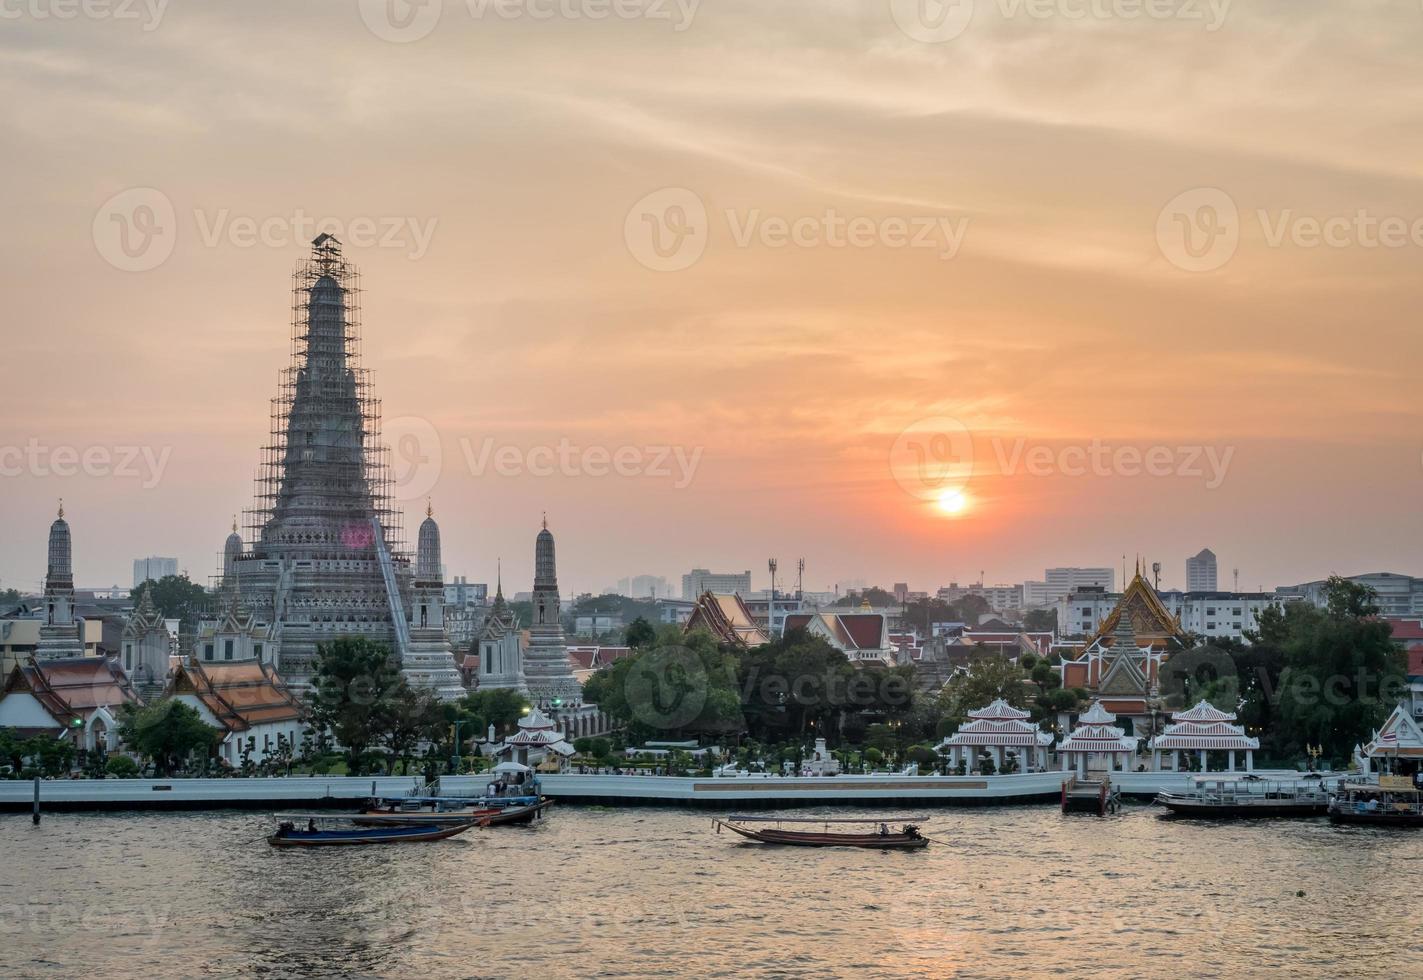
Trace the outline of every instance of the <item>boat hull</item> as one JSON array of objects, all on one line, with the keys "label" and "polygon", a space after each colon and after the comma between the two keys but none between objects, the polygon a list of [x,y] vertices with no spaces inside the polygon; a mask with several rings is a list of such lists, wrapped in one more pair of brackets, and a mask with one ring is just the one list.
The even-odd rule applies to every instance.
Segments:
[{"label": "boat hull", "polygon": [[281,848],[343,846],[356,846],[434,841],[448,838],[469,830],[474,824],[466,823],[451,827],[439,827],[431,825],[379,828],[355,831],[290,831],[285,834],[273,834],[266,839],[271,846]]},{"label": "boat hull", "polygon": [[1167,808],[1170,816],[1222,819],[1298,817],[1311,817],[1323,815],[1327,810],[1327,803],[1314,801],[1295,803],[1279,801],[1254,804],[1215,804],[1162,795],[1157,797],[1157,802]]},{"label": "boat hull", "polygon": [[481,818],[480,826],[500,826],[505,825],[528,824],[541,816],[543,811],[552,804],[553,800],[542,800],[538,803],[522,807],[508,808],[497,812],[492,815]]},{"label": "boat hull", "polygon": [[1365,812],[1331,810],[1328,817],[1332,823],[1343,824],[1417,828],[1423,828],[1423,814],[1412,813]]},{"label": "boat hull", "polygon": [[719,826],[724,827],[748,839],[762,843],[790,846],[815,847],[851,847],[887,850],[916,850],[926,847],[929,842],[927,838],[896,833],[886,834],[839,834],[790,831],[775,829],[754,830],[731,823],[718,822]]},{"label": "boat hull", "polygon": [[405,813],[381,811],[367,811],[351,818],[354,824],[365,827],[400,826],[418,826],[431,825],[445,827],[463,824],[477,824],[486,818],[504,812],[497,809],[465,810],[429,813]]}]

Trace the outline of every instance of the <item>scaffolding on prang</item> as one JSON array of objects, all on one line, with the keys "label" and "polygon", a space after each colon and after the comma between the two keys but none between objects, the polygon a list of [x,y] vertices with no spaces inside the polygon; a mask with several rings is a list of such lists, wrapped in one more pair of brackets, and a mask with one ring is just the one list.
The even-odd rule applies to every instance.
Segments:
[{"label": "scaffolding on prang", "polygon": [[254,486],[254,505],[244,513],[245,551],[254,555],[301,552],[312,558],[345,558],[374,547],[368,536],[372,516],[379,519],[388,548],[397,561],[408,562],[403,531],[403,515],[396,505],[388,449],[381,441],[381,401],[375,396],[370,371],[362,366],[360,272],[342,256],[340,241],[324,234],[313,242],[312,256],[298,263],[292,275],[291,364],[280,372],[278,393],[271,401],[269,441],[262,448]]}]

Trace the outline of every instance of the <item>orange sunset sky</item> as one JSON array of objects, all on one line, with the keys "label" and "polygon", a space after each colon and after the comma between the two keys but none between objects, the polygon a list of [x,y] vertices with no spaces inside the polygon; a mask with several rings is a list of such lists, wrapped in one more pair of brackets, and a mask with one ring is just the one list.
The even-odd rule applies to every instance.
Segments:
[{"label": "orange sunset sky", "polygon": [[[1039,17],[1005,0],[977,0],[955,36],[936,41],[899,0],[641,0],[640,16],[541,16],[538,1],[497,14],[461,0],[412,8],[393,27],[381,2],[178,3],[131,18],[58,18],[39,0],[0,23],[4,334],[1,586],[38,588],[57,497],[65,499],[80,586],[128,585],[133,557],[172,554],[196,578],[212,574],[232,514],[247,507],[279,370],[290,361],[290,269],[308,251],[298,216],[330,218],[364,277],[364,350],[391,433],[409,529],[432,496],[448,573],[489,582],[502,555],[506,591],[528,589],[541,511],[557,536],[564,594],[597,589],[629,574],[748,569],[763,588],[766,558],[806,559],[808,589],[857,580],[931,590],[952,580],[1022,581],[1050,565],[1119,565],[1124,554],[1164,563],[1163,586],[1183,586],[1183,559],[1208,545],[1246,589],[1380,569],[1423,575],[1423,396],[1419,383],[1423,242],[1423,7],[1411,0],[1202,0],[1157,19],[1066,0]],[[482,447],[557,448],[561,440],[652,464],[663,446],[697,462],[688,482],[670,473],[475,473]],[[57,475],[64,451],[145,449],[164,466]],[[150,234],[162,260],[139,271],[114,236]],[[833,241],[835,220],[859,219],[864,242]],[[588,15],[599,0],[558,0]]]}]

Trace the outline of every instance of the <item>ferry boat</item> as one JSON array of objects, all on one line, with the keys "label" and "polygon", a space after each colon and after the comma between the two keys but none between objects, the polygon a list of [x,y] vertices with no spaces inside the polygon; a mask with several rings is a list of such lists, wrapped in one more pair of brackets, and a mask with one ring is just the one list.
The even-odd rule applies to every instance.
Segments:
[{"label": "ferry boat", "polygon": [[1315,775],[1297,779],[1269,779],[1251,775],[1233,776],[1214,774],[1193,777],[1184,792],[1159,792],[1155,801],[1166,807],[1172,816],[1218,818],[1314,816],[1322,815],[1328,810],[1329,796],[1321,776]]},{"label": "ferry boat", "polygon": [[[929,839],[920,834],[918,826],[902,820],[834,818],[800,818],[733,815],[725,820],[713,820],[718,833],[724,828],[745,838],[763,843],[815,847],[852,847],[897,850],[914,850],[927,847]],[[859,833],[831,832],[831,825],[878,825],[877,829]],[[825,829],[819,832],[808,829],[784,829],[783,824],[823,825]],[[748,825],[774,822],[775,828]],[[901,824],[899,831],[890,830],[890,824]]]},{"label": "ferry boat", "polygon": [[1407,777],[1379,776],[1378,782],[1342,781],[1337,792],[1330,798],[1328,809],[1329,818],[1333,823],[1406,827],[1423,827],[1423,792]]}]

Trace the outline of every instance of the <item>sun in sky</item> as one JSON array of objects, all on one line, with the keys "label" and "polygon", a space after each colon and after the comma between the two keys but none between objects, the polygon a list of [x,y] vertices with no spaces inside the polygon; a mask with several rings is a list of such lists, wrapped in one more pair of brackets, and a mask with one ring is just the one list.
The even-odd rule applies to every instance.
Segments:
[{"label": "sun in sky", "polygon": [[970,507],[971,499],[965,490],[956,488],[949,488],[940,492],[934,500],[934,506],[941,515],[949,517],[957,517],[963,515]]}]

